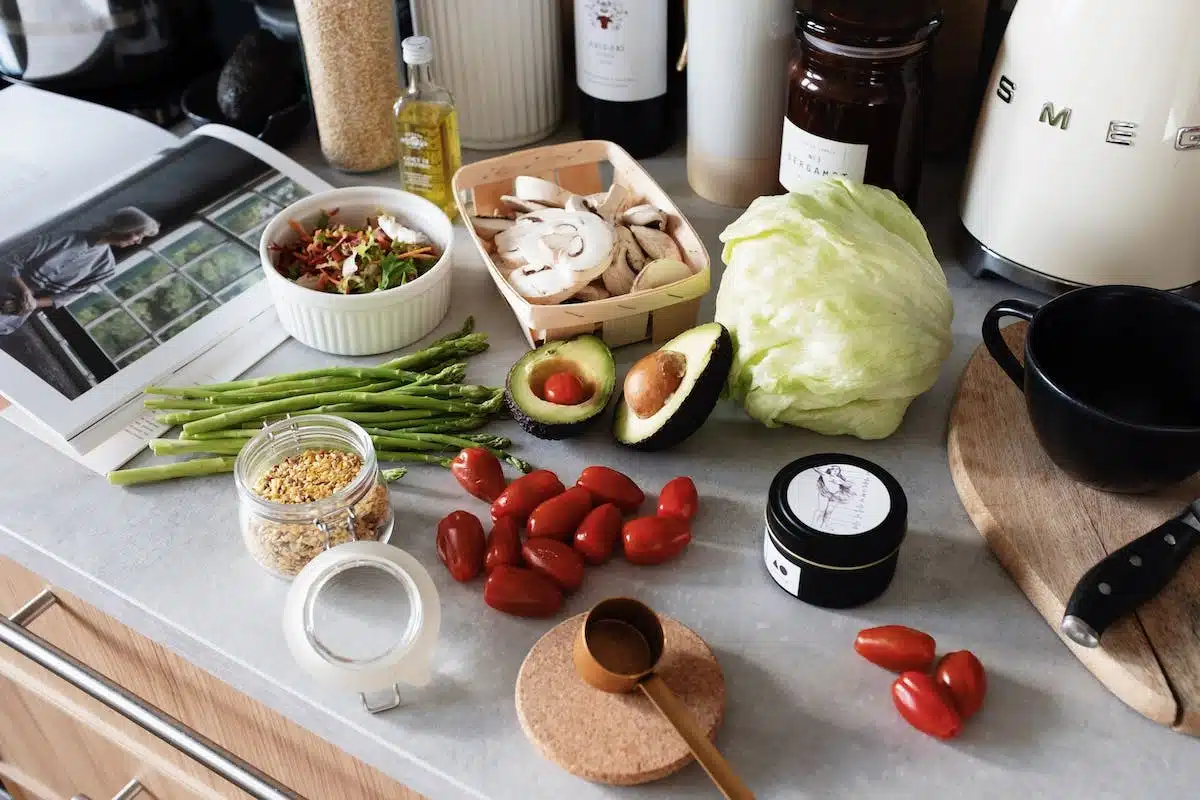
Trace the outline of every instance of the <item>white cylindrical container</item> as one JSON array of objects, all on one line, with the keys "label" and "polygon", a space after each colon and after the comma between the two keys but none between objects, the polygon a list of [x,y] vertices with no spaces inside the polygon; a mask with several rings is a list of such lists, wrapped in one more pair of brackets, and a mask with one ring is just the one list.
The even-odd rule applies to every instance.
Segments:
[{"label": "white cylindrical container", "polygon": [[794,5],[792,0],[689,0],[687,23],[688,55],[687,70],[687,168],[689,184],[697,194],[715,203],[743,207],[760,195],[779,193],[778,166],[780,147],[780,121],[785,114],[787,68],[794,37]]},{"label": "white cylindrical container", "polygon": [[562,45],[562,12],[559,0],[413,0],[414,22],[419,32],[432,38],[434,45],[434,72],[439,83],[449,89],[455,97],[462,146],[475,149],[501,149],[525,145],[549,136],[561,122],[563,82]]}]

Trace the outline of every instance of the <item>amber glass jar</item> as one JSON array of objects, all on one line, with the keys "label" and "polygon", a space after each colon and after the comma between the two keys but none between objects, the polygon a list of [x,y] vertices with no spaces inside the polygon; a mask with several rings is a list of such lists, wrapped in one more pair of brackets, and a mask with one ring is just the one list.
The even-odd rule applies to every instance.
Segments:
[{"label": "amber glass jar", "polygon": [[908,204],[914,207],[919,187],[932,78],[931,39],[941,23],[941,12],[920,0],[908,3],[897,0],[846,0],[821,3],[819,12],[797,8],[797,46],[789,68],[788,101],[781,152],[780,181],[787,190],[797,190],[811,180],[838,174],[894,191]]}]

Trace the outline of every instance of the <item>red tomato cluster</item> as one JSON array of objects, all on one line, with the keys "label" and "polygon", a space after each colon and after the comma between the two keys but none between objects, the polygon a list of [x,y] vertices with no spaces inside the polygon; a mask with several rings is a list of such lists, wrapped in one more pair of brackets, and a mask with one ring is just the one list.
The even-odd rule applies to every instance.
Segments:
[{"label": "red tomato cluster", "polygon": [[624,515],[636,512],[646,499],[644,493],[629,477],[605,466],[586,467],[573,487],[568,488],[549,470],[537,470],[505,484],[499,461],[485,448],[466,449],[453,461],[452,474],[468,493],[491,504],[492,530],[486,535],[477,516],[459,509],[440,520],[437,530],[437,555],[455,580],[466,583],[485,573],[484,601],[495,609],[518,616],[541,617],[554,615],[562,605],[564,594],[578,590],[584,578],[585,565],[605,564],[620,548],[629,562],[641,565],[659,564],[680,554],[691,541],[690,523],[698,508],[698,496],[691,478],[677,477],[662,488],[656,515],[625,520]]},{"label": "red tomato cluster", "polygon": [[940,739],[949,739],[959,735],[963,723],[981,709],[987,688],[986,674],[980,660],[970,651],[955,651],[945,655],[935,663],[936,649],[934,639],[926,633],[899,624],[860,630],[855,641],[855,650],[872,663],[901,674],[892,684],[892,696],[895,707],[908,723],[922,732]]}]

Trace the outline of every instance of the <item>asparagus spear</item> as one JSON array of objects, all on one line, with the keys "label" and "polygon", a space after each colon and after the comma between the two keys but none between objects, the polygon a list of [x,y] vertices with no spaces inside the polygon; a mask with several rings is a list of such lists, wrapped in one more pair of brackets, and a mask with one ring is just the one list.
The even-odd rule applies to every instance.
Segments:
[{"label": "asparagus spear", "polygon": [[385,483],[391,483],[404,477],[407,473],[407,468],[403,467],[385,469],[381,470],[381,474]]},{"label": "asparagus spear", "polygon": [[394,451],[381,451],[377,450],[376,455],[379,462],[412,462],[434,464],[450,469],[453,459],[444,457],[422,453]]},{"label": "asparagus spear", "polygon": [[181,432],[180,439],[192,441],[229,440],[243,440],[248,441],[258,434],[258,430],[254,430],[247,428],[236,428],[231,429],[191,434]]},{"label": "asparagus spear", "polygon": [[200,453],[218,455],[237,455],[245,445],[247,441],[239,440],[224,440],[196,441],[176,439],[153,439],[148,442],[148,446],[155,455],[172,455],[195,454]]},{"label": "asparagus spear", "polygon": [[200,476],[231,472],[234,468],[235,460],[232,456],[189,460],[181,462],[111,471],[107,476],[111,484],[118,485],[131,485],[179,478]]}]

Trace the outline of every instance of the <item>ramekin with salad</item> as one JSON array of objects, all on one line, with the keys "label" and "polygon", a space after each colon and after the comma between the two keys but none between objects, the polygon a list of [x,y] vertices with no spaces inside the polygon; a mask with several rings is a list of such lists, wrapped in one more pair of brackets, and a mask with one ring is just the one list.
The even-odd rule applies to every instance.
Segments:
[{"label": "ramekin with salad", "polygon": [[405,346],[433,331],[449,307],[452,272],[453,227],[448,217],[432,203],[402,190],[362,185],[321,192],[300,199],[280,212],[264,229],[259,248],[263,268],[282,327],[298,341],[324,352],[342,355],[374,355]]}]

